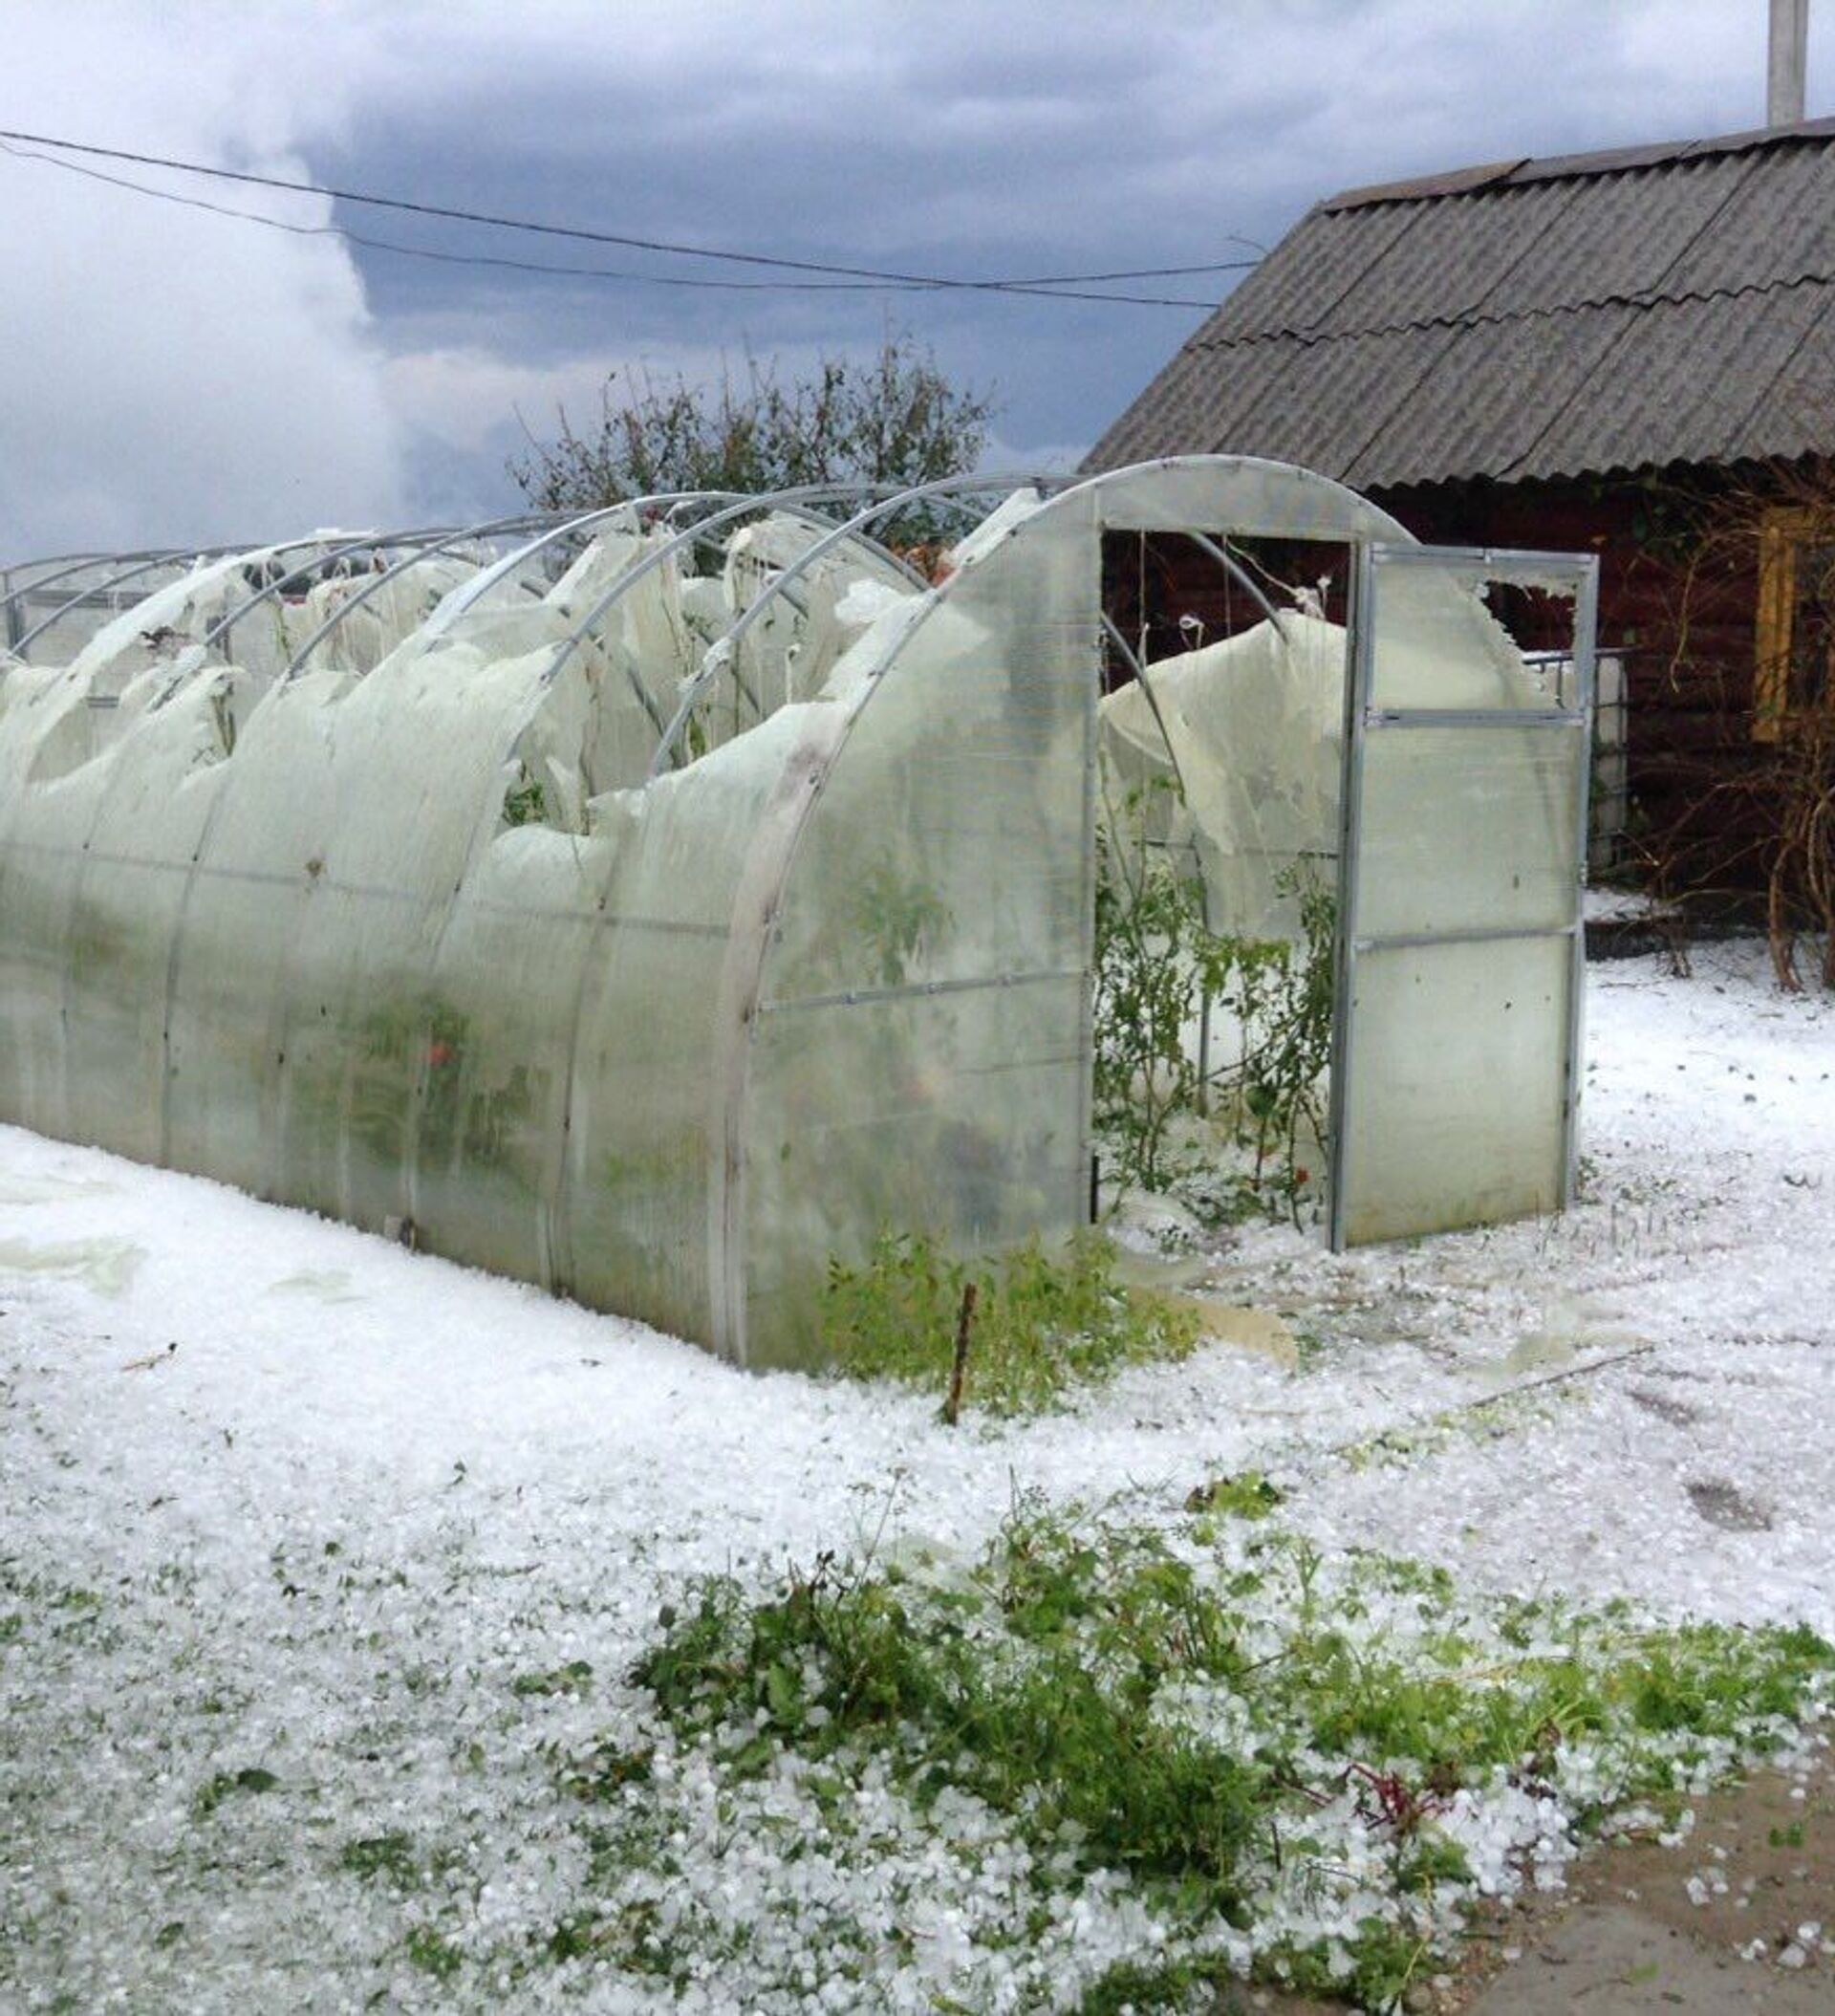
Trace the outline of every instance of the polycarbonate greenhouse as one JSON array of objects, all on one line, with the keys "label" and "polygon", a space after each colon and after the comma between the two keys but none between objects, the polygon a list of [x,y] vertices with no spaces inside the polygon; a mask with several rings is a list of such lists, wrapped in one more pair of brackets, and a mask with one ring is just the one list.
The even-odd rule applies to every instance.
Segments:
[{"label": "polycarbonate greenhouse", "polygon": [[[1202,878],[1211,926],[1279,935],[1296,861],[1331,878],[1337,934],[1328,1220],[1336,1246],[1558,1209],[1572,1181],[1593,573],[1590,559],[1431,551],[1343,487],[1284,465],[1206,457],[1011,490],[968,478],[918,491],[654,496],[594,514],[217,551],[71,557],[8,571],[0,701],[0,1117],[313,1208],[658,1324],[749,1365],[810,1362],[829,1264],[858,1261],[888,1228],[982,1252],[1080,1227],[1091,1211],[1091,943],[1099,827],[1157,779],[1152,844]],[[1105,611],[1114,579],[1171,540],[1214,571],[1223,596],[1165,652]],[[1316,554],[1339,556],[1343,607],[1304,586]]]}]

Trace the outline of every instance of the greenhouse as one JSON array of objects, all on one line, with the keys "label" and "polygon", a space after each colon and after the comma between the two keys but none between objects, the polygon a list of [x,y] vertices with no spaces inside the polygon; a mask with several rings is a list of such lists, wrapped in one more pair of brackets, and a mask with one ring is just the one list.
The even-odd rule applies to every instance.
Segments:
[{"label": "greenhouse", "polygon": [[[1304,1183],[1338,1247],[1560,1209],[1573,1181],[1594,561],[1424,548],[1354,492],[1282,464],[1193,457],[1082,480],[648,497],[585,515],[37,562],[0,574],[0,1119],[229,1182],[651,1322],[747,1365],[817,1361],[824,1281],[892,1230],[988,1253],[1087,1225],[1095,1198],[1099,878],[1154,873],[1199,891],[1206,936],[1263,946],[1325,931],[1330,1037]],[[1210,1001],[1178,1040],[1198,1056],[1232,1040]]]}]

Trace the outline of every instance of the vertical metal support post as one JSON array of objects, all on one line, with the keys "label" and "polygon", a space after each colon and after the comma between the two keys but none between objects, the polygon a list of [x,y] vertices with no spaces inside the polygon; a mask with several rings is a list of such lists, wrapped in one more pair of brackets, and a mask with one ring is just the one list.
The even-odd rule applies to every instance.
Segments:
[{"label": "vertical metal support post", "polygon": [[1808,0],[1771,0],[1769,17],[1766,124],[1773,128],[1801,122],[1804,119]]},{"label": "vertical metal support post", "polygon": [[1200,989],[1200,1016],[1198,1037],[1198,1075],[1197,1109],[1200,1116],[1208,1117],[1210,1111],[1209,1089],[1211,1034],[1213,1001],[1209,987],[1206,984]]},{"label": "vertical metal support post", "polygon": [[1572,660],[1576,690],[1569,704],[1581,710],[1584,751],[1580,761],[1576,809],[1577,914],[1573,933],[1567,1025],[1566,1082],[1564,1110],[1563,1208],[1573,1203],[1578,1181],[1579,1136],[1578,1119],[1583,1084],[1586,965],[1584,893],[1588,868],[1596,685],[1596,631],[1599,561],[1595,555],[1584,560],[1576,593]]},{"label": "vertical metal support post", "polygon": [[1373,680],[1373,548],[1367,539],[1353,545],[1349,589],[1340,800],[1340,817],[1328,1114],[1328,1244],[1334,1253],[1346,1249],[1345,1207],[1349,1157],[1347,1121],[1353,1069],[1351,996],[1355,979],[1354,941],[1357,925],[1359,861],[1366,720]]},{"label": "vertical metal support post", "polygon": [[1089,1224],[1095,1224],[1099,1206],[1099,1178],[1093,1138],[1093,1078],[1097,875],[1096,848],[1099,749],[1098,743],[1105,620],[1101,605],[1101,524],[1093,518],[1087,533],[1092,548],[1083,576],[1090,585],[1093,607],[1089,610],[1089,672],[1084,681],[1083,729],[1084,734],[1081,918],[1081,963],[1083,973],[1081,1014],[1081,1046],[1083,1054],[1077,1120],[1078,1167],[1090,1169]]}]

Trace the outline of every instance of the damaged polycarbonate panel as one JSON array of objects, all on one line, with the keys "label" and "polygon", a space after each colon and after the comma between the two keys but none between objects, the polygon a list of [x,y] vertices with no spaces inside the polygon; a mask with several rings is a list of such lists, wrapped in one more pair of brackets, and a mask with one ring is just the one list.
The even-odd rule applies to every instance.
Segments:
[{"label": "damaged polycarbonate panel", "polygon": [[784,808],[793,826],[793,871],[781,895],[760,893],[773,922],[759,971],[737,981],[738,999],[755,1002],[740,1210],[747,1230],[735,1302],[749,1308],[761,1356],[809,1359],[817,1348],[811,1248],[857,1263],[879,1231],[927,1227],[961,1250],[1000,1249],[1043,1227],[1075,1225],[1087,1191],[1085,996],[1090,859],[1088,827],[1096,606],[1092,515],[1087,498],[1040,514],[961,568],[946,594],[886,615],[831,683],[851,715],[820,791]]},{"label": "damaged polycarbonate panel", "polygon": [[1140,825],[1148,841],[1192,856],[1212,930],[1262,940],[1298,937],[1297,887],[1307,871],[1329,878],[1337,851],[1347,636],[1343,627],[1298,612],[1283,612],[1232,638],[1154,662],[1102,702],[1103,816],[1118,836]]}]

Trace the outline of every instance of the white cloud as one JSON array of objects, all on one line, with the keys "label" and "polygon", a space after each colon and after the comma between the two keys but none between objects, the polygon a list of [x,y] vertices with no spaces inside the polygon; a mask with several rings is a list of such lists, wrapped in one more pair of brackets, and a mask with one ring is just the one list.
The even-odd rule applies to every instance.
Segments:
[{"label": "white cloud", "polygon": [[[387,521],[399,510],[401,444],[355,267],[337,239],[293,237],[162,203],[36,162],[0,154],[0,271],[6,274],[5,363],[0,375],[0,541],[9,558],[61,549],[281,535],[312,524]],[[312,64],[313,37],[248,10],[181,13],[92,6],[11,9],[0,96],[0,124],[287,175],[303,173],[297,141],[339,114],[335,82]],[[175,176],[93,162],[94,169],[233,204],[235,193]],[[322,226],[330,206],[321,199],[286,199],[299,223]]]}]

